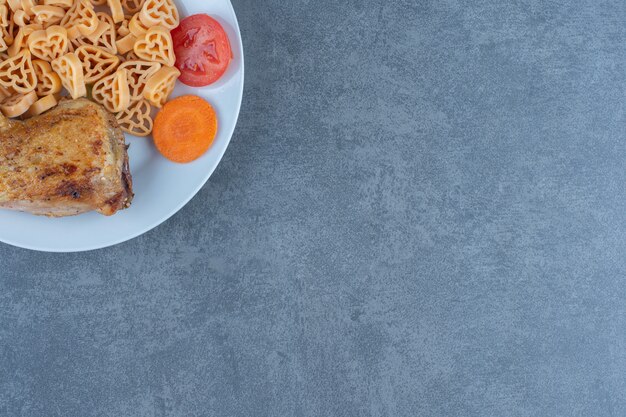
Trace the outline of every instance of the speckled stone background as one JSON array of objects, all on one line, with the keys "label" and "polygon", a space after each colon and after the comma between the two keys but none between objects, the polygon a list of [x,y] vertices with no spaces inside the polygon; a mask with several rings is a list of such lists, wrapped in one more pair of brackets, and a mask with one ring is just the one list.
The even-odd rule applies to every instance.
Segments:
[{"label": "speckled stone background", "polygon": [[171,221],[143,237],[117,247],[86,254],[44,255],[0,245],[0,416],[305,416],[624,416],[626,412],[626,150],[624,109],[626,84],[626,2],[595,0],[541,1],[449,0],[279,1],[233,0],[242,27],[247,57],[246,92],[239,126],[224,160],[204,190]]}]

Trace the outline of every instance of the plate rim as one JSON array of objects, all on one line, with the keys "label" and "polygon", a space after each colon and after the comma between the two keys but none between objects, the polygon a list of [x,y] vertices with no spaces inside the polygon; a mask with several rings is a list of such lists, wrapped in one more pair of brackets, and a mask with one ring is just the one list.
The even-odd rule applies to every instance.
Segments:
[{"label": "plate rim", "polygon": [[233,6],[231,0],[226,0],[234,18],[234,28],[238,36],[237,42],[241,52],[241,82],[239,88],[235,116],[235,121],[231,129],[227,134],[227,139],[226,144],[220,152],[218,162],[209,170],[199,185],[188,197],[184,199],[169,213],[165,215],[160,219],[123,238],[114,239],[110,242],[90,245],[81,245],[80,247],[60,249],[43,245],[32,245],[21,243],[13,242],[9,239],[0,238],[0,242],[14,247],[32,251],[48,253],[81,253],[95,251],[102,249],[110,248],[133,240],[157,228],[165,223],[183,209],[192,199],[196,197],[209,180],[221,162],[230,144],[238,123],[243,100],[243,95],[245,84],[245,55],[243,45],[243,38],[241,32],[237,15]]}]

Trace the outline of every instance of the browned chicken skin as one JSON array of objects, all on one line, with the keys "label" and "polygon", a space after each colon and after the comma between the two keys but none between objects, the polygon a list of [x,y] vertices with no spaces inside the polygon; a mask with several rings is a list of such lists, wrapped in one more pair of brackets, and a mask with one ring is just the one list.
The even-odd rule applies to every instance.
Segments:
[{"label": "browned chicken skin", "polygon": [[37,215],[60,217],[76,215],[94,210],[108,216],[130,206],[133,196],[131,175],[129,171],[127,148],[124,137],[114,117],[99,105],[85,99],[62,101],[56,108],[40,116],[24,121],[9,120],[0,115],[0,208],[27,212]]}]

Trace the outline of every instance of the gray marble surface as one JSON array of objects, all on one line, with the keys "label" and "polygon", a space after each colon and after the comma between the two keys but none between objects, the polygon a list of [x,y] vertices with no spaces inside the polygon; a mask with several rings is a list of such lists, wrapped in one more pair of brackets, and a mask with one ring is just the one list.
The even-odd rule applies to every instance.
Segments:
[{"label": "gray marble surface", "polygon": [[240,123],[224,160],[202,192],[171,221],[133,242],[93,253],[59,255],[35,253],[0,245],[0,416],[316,416],[626,416],[626,142],[624,136],[626,2],[622,0],[516,1],[487,0],[233,1],[242,27],[247,57],[246,89]]}]

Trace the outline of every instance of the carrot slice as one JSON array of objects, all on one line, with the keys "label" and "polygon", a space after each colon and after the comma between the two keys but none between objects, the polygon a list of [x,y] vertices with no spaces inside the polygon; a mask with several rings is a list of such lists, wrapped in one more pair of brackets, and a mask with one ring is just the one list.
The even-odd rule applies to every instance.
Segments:
[{"label": "carrot slice", "polygon": [[210,147],[213,143],[217,133],[218,123],[216,113],[212,106],[200,97],[189,95],[168,101],[157,115],[154,124],[153,136],[157,148],[161,154],[171,161],[179,163],[190,163],[201,157]]}]

